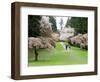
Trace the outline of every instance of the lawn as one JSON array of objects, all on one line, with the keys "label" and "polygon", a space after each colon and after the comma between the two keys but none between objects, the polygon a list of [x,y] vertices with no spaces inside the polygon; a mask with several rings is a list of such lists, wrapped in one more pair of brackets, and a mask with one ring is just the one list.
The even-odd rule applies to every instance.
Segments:
[{"label": "lawn", "polygon": [[38,50],[39,56],[38,57],[38,61],[34,61],[34,50],[29,50],[28,53],[28,66],[41,66],[56,65],[67,65],[82,64],[86,64],[87,62],[88,57],[87,50],[83,50],[79,48],[75,47],[72,47],[72,45],[69,51],[66,51],[63,47],[60,42],[57,42],[56,44],[56,48],[50,49],[52,50],[48,49],[40,49]]}]

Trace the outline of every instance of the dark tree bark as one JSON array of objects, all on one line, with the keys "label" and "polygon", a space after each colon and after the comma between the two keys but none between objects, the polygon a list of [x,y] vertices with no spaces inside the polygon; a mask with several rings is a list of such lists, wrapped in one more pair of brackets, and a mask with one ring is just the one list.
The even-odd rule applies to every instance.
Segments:
[{"label": "dark tree bark", "polygon": [[36,47],[34,49],[35,57],[35,61],[38,61],[38,53]]}]

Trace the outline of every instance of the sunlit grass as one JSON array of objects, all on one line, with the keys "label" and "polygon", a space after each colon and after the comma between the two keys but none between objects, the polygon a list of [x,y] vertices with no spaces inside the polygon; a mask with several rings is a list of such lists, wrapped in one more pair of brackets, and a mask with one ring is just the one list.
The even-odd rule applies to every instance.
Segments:
[{"label": "sunlit grass", "polygon": [[52,50],[48,49],[50,50],[46,49],[40,49],[38,50],[39,56],[38,57],[38,61],[34,61],[34,50],[29,50],[28,55],[28,66],[40,66],[55,65],[66,65],[81,64],[86,64],[87,62],[88,57],[87,50],[83,50],[79,48],[75,47],[71,47],[69,51],[66,51],[60,43],[61,42],[57,42],[56,44],[56,48],[50,49]]}]

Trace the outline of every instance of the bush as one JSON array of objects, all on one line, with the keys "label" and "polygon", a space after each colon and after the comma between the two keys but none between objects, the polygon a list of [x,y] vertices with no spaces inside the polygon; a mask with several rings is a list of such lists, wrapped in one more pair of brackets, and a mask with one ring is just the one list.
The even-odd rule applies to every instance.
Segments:
[{"label": "bush", "polygon": [[87,34],[78,34],[78,35],[68,38],[68,43],[71,45],[79,47],[82,49],[87,49],[88,43],[87,44],[88,38]]}]

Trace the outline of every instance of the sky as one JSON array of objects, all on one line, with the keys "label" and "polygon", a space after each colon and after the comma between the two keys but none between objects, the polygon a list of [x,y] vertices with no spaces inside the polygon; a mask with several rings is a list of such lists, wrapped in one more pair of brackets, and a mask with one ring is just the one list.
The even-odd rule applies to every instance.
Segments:
[{"label": "sky", "polygon": [[68,19],[68,17],[55,17],[57,25],[57,29],[61,29],[60,24],[61,18],[63,21],[63,25],[62,26],[64,27]]}]

